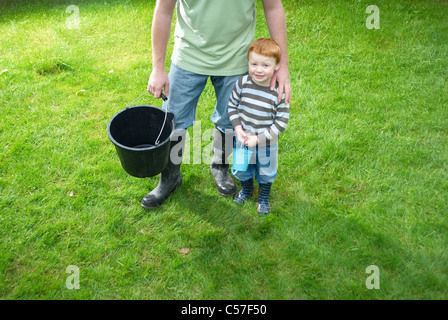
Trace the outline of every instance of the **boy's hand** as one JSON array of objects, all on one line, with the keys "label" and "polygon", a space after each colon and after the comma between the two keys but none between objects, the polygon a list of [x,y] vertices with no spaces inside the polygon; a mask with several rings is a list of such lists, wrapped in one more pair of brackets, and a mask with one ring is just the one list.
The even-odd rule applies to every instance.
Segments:
[{"label": "boy's hand", "polygon": [[247,140],[247,138],[248,138],[241,125],[235,127],[235,130],[238,141],[244,144]]},{"label": "boy's hand", "polygon": [[253,147],[257,146],[259,141],[258,142],[258,137],[255,135],[251,136],[248,136],[247,139],[244,144],[249,147]]}]

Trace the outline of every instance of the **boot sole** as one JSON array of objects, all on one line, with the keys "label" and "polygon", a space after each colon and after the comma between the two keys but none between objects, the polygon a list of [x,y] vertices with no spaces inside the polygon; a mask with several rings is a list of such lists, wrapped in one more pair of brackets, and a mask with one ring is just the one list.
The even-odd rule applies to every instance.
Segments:
[{"label": "boot sole", "polygon": [[217,189],[218,193],[222,196],[227,197],[231,197],[235,195],[236,194],[236,190],[232,193],[224,193],[222,192],[218,189]]},{"label": "boot sole", "polygon": [[241,204],[241,205],[245,203],[247,202],[245,201],[247,201],[254,196],[255,190],[252,190],[251,194],[242,202],[238,202],[232,201],[237,204]]}]

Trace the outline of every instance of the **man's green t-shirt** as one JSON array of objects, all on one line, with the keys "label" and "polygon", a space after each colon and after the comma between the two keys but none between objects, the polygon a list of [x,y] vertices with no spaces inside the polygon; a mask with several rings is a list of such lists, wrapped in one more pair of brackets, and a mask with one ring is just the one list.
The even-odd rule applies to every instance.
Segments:
[{"label": "man's green t-shirt", "polygon": [[256,20],[256,9],[255,0],[178,0],[176,9],[177,19],[174,36],[175,40],[173,53],[171,58],[173,63],[183,69],[199,74],[221,76],[228,76],[241,74],[247,72],[247,50],[250,43],[254,40]]}]

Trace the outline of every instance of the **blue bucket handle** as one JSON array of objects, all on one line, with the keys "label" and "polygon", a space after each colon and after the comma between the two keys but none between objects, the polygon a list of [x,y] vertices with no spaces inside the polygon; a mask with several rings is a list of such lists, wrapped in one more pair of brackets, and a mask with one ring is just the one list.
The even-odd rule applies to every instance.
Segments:
[{"label": "blue bucket handle", "polygon": [[[247,145],[246,147],[242,142],[240,145],[241,146],[237,148],[241,150],[242,149],[248,150],[249,149]],[[237,142],[236,144],[238,144]]]}]

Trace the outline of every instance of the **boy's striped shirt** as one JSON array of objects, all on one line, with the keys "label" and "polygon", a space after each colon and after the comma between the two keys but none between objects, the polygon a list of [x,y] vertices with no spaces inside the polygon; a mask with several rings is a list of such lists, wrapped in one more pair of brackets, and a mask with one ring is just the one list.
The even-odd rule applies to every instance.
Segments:
[{"label": "boy's striped shirt", "polygon": [[244,130],[257,135],[259,140],[260,145],[268,145],[277,143],[279,134],[286,128],[289,118],[289,104],[284,103],[284,94],[282,100],[278,103],[278,87],[271,91],[269,87],[260,86],[253,81],[249,75],[244,75],[236,82],[229,101],[228,108],[228,112],[229,118],[233,126],[242,125]]}]

